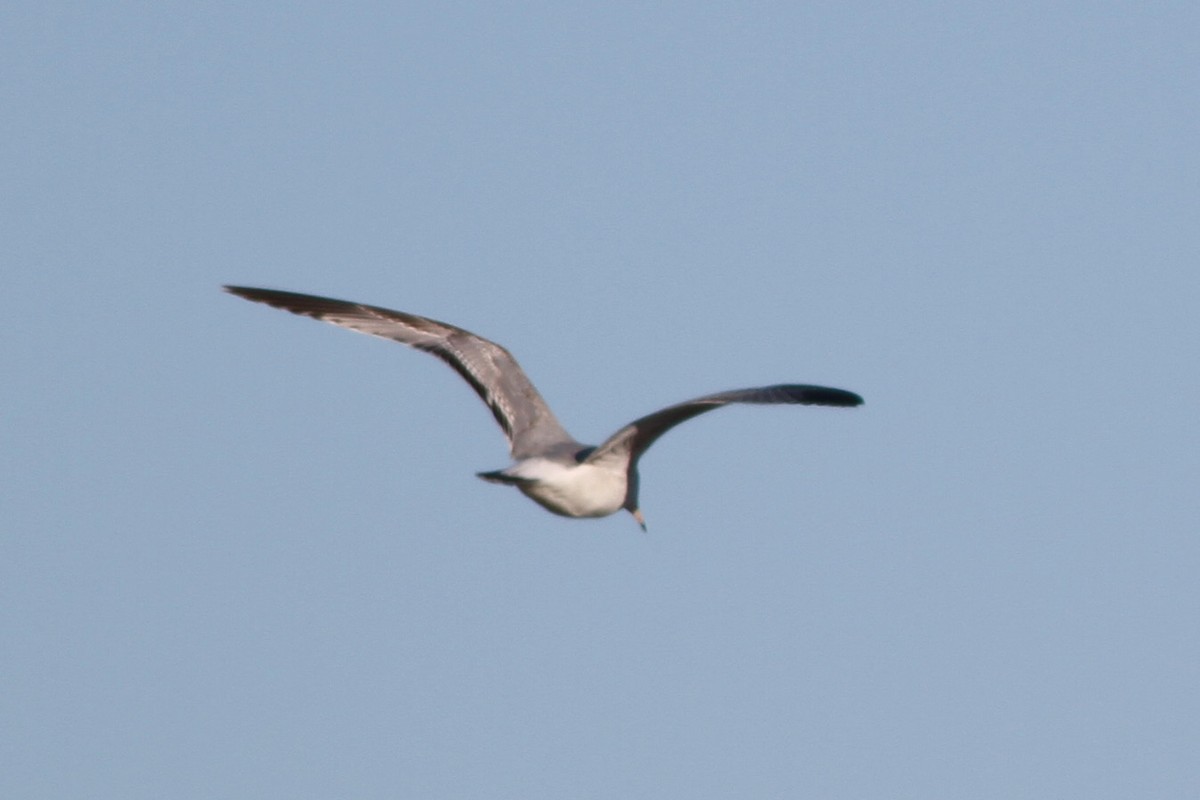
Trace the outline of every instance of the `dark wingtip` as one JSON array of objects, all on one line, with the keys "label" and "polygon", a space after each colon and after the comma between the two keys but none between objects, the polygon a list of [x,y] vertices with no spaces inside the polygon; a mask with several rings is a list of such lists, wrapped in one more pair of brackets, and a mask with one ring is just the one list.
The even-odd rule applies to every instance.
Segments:
[{"label": "dark wingtip", "polygon": [[321,313],[356,304],[330,298],[287,291],[231,285],[223,285],[224,291],[250,301],[257,302],[305,316],[321,319]]},{"label": "dark wingtip", "polygon": [[293,293],[282,292],[275,290],[257,288],[233,285],[223,285],[222,288],[225,292],[247,299],[262,302],[266,301],[271,298],[279,296],[286,296]]},{"label": "dark wingtip", "polygon": [[794,402],[804,404],[820,405],[842,407],[855,407],[863,404],[863,398],[854,392],[828,387],[808,385],[792,385],[784,387]]},{"label": "dark wingtip", "polygon": [[233,285],[222,285],[223,291],[250,301],[259,302],[270,304],[278,304],[278,297],[289,294],[273,290]]},{"label": "dark wingtip", "polygon": [[828,404],[849,407],[854,407],[863,405],[864,401],[862,397],[856,393],[845,390],[829,389],[828,392],[830,392]]}]

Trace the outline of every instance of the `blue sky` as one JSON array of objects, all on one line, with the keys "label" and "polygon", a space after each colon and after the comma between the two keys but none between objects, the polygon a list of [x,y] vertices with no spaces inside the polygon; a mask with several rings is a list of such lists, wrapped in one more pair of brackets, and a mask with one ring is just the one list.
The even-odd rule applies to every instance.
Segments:
[{"label": "blue sky", "polygon": [[[0,787],[3,797],[623,797],[1189,797],[1199,783],[1200,439],[1196,421],[1200,229],[1200,11],[1185,3],[949,4],[332,4],[16,3],[0,10],[0,242],[7,302],[1,333]],[[777,382],[818,382],[862,393],[862,409],[728,408],[671,431],[642,461],[643,535],[627,515],[586,522],[560,519],[473,473],[506,465],[506,449],[490,415],[456,375],[428,356],[246,303],[219,292],[220,283],[269,286],[374,303],[452,321],[509,346],[576,437],[595,442],[644,412],[709,391]]]}]

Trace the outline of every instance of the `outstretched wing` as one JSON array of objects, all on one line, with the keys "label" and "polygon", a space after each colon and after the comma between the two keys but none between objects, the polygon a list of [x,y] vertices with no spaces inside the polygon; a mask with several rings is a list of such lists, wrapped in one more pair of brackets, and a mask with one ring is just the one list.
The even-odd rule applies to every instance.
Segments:
[{"label": "outstretched wing", "polygon": [[851,407],[861,405],[863,401],[859,395],[845,390],[811,385],[776,385],[715,393],[670,406],[638,419],[619,430],[588,456],[587,461],[603,461],[613,458],[628,458],[631,465],[664,433],[673,427],[698,415],[732,403],[763,404],[794,404]]},{"label": "outstretched wing", "polygon": [[514,459],[532,455],[553,444],[572,441],[514,358],[504,347],[460,328],[438,321],[393,310],[318,296],[256,288],[225,286],[226,291],[241,297],[366,334],[399,342],[433,354],[451,366],[469,383],[488,406],[507,437]]}]

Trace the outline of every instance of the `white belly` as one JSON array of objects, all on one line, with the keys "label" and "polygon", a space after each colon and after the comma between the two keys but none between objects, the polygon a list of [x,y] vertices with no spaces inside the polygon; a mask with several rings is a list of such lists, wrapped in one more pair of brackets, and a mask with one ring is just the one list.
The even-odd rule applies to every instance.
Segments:
[{"label": "white belly", "polygon": [[507,471],[532,480],[519,485],[520,491],[550,511],[567,517],[603,517],[614,513],[623,507],[626,494],[626,474],[624,469],[615,470],[591,464],[566,465],[543,459],[530,459]]}]

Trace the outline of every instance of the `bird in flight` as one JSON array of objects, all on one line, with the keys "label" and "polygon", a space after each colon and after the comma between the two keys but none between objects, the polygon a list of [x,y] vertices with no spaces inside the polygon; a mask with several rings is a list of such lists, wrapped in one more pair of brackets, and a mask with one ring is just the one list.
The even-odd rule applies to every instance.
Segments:
[{"label": "bird in flight", "polygon": [[849,391],[813,385],[785,384],[717,392],[664,408],[626,424],[598,446],[583,445],[567,433],[510,352],[498,344],[456,326],[412,314],[369,305],[292,292],[235,286],[223,287],[233,295],[370,335],[409,345],[438,357],[460,374],[488,406],[509,442],[513,464],[503,469],[476,474],[486,481],[511,485],[548,510],[566,517],[604,517],[624,509],[646,530],[645,521],[638,502],[638,460],[661,435],[679,423],[728,404],[794,404],[851,407],[862,404],[862,397]]}]

